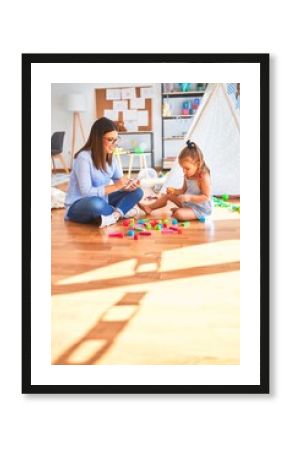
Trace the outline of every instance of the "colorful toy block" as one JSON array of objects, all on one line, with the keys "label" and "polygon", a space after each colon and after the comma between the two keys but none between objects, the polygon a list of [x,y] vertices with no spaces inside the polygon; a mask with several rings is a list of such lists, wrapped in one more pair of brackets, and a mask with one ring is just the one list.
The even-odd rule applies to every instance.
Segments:
[{"label": "colorful toy block", "polygon": [[108,236],[114,238],[114,237],[117,238],[123,238],[124,236],[125,235],[121,232],[112,232],[111,234],[110,232]]}]

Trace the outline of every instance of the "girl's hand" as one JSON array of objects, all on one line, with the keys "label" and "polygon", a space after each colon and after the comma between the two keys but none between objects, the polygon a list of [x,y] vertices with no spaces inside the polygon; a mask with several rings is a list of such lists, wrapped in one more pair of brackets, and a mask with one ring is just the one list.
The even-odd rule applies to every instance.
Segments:
[{"label": "girl's hand", "polygon": [[176,192],[175,188],[169,187],[168,187],[166,191],[168,193],[166,194],[175,195],[176,193]]},{"label": "girl's hand", "polygon": [[179,195],[178,197],[178,201],[179,200],[182,202],[190,202],[191,200],[191,195],[187,194],[182,194],[184,195]]}]

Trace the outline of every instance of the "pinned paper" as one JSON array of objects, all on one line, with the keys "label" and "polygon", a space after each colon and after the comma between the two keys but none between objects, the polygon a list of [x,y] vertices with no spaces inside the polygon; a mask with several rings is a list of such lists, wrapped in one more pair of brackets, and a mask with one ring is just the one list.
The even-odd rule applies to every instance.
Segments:
[{"label": "pinned paper", "polygon": [[141,87],[140,89],[140,93],[142,98],[152,98],[153,96],[153,88],[152,86],[150,87]]},{"label": "pinned paper", "polygon": [[121,91],[122,99],[134,99],[136,95],[135,94],[135,88],[133,87],[131,88],[122,88]]},{"label": "pinned paper", "polygon": [[137,111],[138,119],[137,118],[138,126],[148,126],[148,111]]},{"label": "pinned paper", "polygon": [[133,109],[144,109],[145,107],[145,99],[143,98],[135,98],[130,100],[130,108]]},{"label": "pinned paper", "polygon": [[127,111],[123,111],[123,120],[126,121],[137,121],[138,119],[137,110],[125,110]]},{"label": "pinned paper", "polygon": [[117,100],[121,99],[121,89],[107,89],[106,92],[106,99],[109,100]]},{"label": "pinned paper", "polygon": [[121,111],[129,109],[128,108],[128,101],[126,100],[124,101],[113,101],[113,109],[117,111]]},{"label": "pinned paper", "polygon": [[125,128],[126,126],[127,132],[137,132],[138,130],[138,125],[137,121],[125,121],[124,124]]},{"label": "pinned paper", "polygon": [[109,119],[113,121],[118,121],[118,116],[119,114],[117,110],[104,110],[104,116]]}]

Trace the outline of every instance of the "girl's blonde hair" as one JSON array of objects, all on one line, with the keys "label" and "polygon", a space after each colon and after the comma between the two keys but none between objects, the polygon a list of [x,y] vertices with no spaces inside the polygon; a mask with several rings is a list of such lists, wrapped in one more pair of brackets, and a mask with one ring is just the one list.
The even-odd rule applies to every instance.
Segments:
[{"label": "girl's blonde hair", "polygon": [[195,143],[189,140],[186,142],[187,146],[183,148],[178,157],[179,164],[183,160],[187,158],[189,158],[193,160],[193,161],[198,160],[199,162],[199,173],[206,173],[210,174],[210,170],[206,164],[204,158],[203,154],[198,145]]}]

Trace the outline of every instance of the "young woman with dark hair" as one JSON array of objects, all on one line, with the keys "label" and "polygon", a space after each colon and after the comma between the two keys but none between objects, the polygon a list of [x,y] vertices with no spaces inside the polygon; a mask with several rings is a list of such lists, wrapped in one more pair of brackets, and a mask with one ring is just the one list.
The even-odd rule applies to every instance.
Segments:
[{"label": "young woman with dark hair", "polygon": [[76,153],[65,202],[66,210],[65,219],[81,223],[96,223],[99,227],[103,227],[114,224],[122,217],[133,217],[138,210],[133,208],[140,201],[143,196],[143,190],[134,183],[129,183],[128,178],[124,177],[122,171],[113,155],[114,148],[118,138],[118,134],[114,122],[104,117],[95,121],[91,128],[89,137],[85,145]]}]

